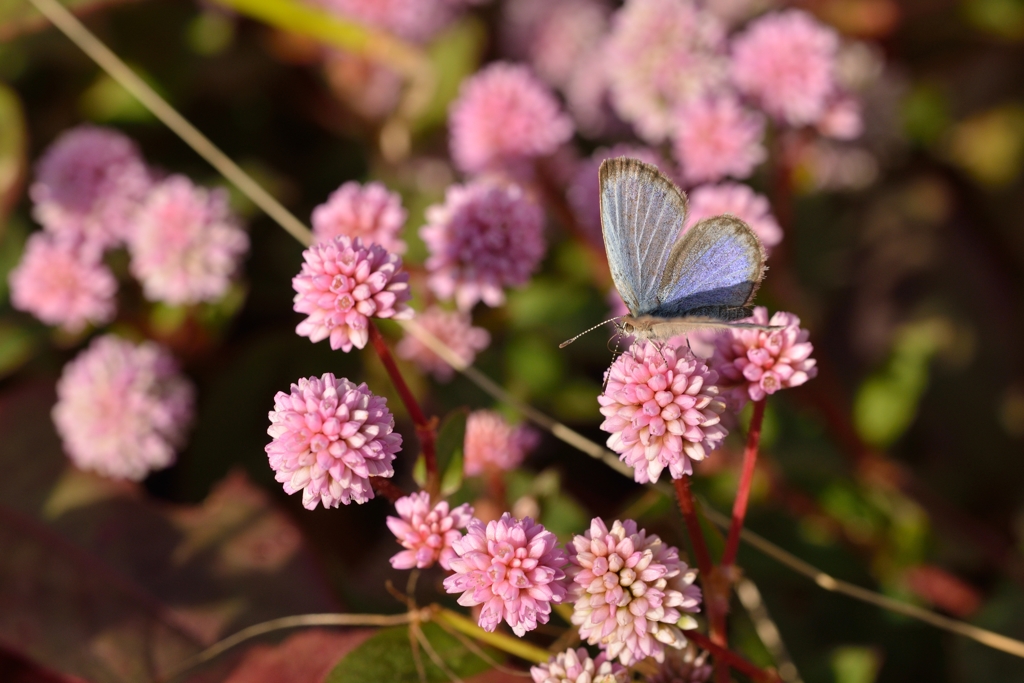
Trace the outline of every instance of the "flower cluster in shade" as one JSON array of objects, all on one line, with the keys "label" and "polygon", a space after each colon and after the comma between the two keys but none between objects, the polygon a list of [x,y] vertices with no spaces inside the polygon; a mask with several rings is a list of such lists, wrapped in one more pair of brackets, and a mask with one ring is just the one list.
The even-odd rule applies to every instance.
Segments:
[{"label": "flower cluster in shade", "polygon": [[276,479],[289,495],[301,491],[303,507],[313,510],[319,503],[328,508],[353,502],[364,503],[374,497],[369,477],[391,477],[394,473],[392,463],[402,444],[402,436],[394,431],[394,420],[385,399],[370,392],[365,383],[358,385],[327,372],[320,377],[302,378],[292,385],[289,393],[278,392],[275,398],[275,408],[269,413],[270,425],[267,432],[273,439],[265,448]]},{"label": "flower cluster in shade", "polygon": [[420,234],[430,253],[425,265],[429,273],[428,284],[438,297],[445,300],[453,299],[460,310],[467,311],[480,301],[490,306],[499,306],[505,302],[504,288],[525,285],[537,267],[545,251],[543,210],[518,184],[507,185],[477,181],[466,185],[453,185],[448,188],[444,204],[430,206],[426,212],[427,224],[421,228]]},{"label": "flower cluster in shade", "polygon": [[101,259],[101,252],[94,245],[84,244],[76,237],[42,232],[30,235],[20,262],[9,274],[12,307],[30,313],[46,324],[59,326],[71,333],[77,333],[89,325],[102,325],[114,317],[117,280]]},{"label": "flower cluster in shade", "polygon": [[126,245],[130,257],[129,270],[140,282],[147,298],[175,305],[217,300],[225,294],[249,245],[247,236],[229,210],[225,193],[198,188],[181,175],[157,180],[130,139],[115,130],[91,126],[81,126],[61,134],[42,155],[36,167],[36,177],[28,192],[33,202],[33,215],[43,228],[42,234],[31,236],[21,262],[10,275],[13,306],[32,313],[47,324],[58,325],[71,332],[108,322],[115,316],[117,284],[112,272],[104,265],[104,253],[110,249]]},{"label": "flower cluster in shade", "polygon": [[197,186],[184,176],[174,175],[154,185],[136,214],[134,227],[127,237],[131,272],[142,285],[144,294],[148,299],[177,305],[216,301],[228,290],[241,258],[249,249],[249,238],[230,211],[226,190],[219,189],[210,191]]},{"label": "flower cluster in shade", "polygon": [[482,605],[477,623],[486,631],[493,632],[503,619],[519,637],[548,621],[552,604],[561,603],[567,596],[566,576],[563,570],[567,559],[554,534],[528,517],[518,520],[505,512],[500,519],[486,524],[475,518],[470,522],[463,537],[454,541],[452,546],[457,556],[448,561],[453,574],[444,580],[443,586],[449,594],[461,593],[457,603],[464,606]]},{"label": "flower cluster in shade", "polygon": [[688,193],[689,207],[687,227],[694,225],[702,219],[723,214],[731,214],[747,223],[758,237],[767,251],[777,245],[782,239],[782,230],[772,213],[767,197],[754,192],[748,185],[732,182],[726,182],[716,185],[701,185]]},{"label": "flower cluster in shade", "polygon": [[816,361],[810,357],[813,350],[808,330],[800,328],[800,319],[791,313],[777,312],[769,319],[766,307],[756,307],[747,322],[780,327],[773,330],[730,329],[715,338],[715,351],[709,361],[719,376],[723,395],[727,397],[731,408],[738,410],[749,400],[758,401],[781,389],[802,385],[817,374]]},{"label": "flower cluster in shade", "polygon": [[463,83],[458,98],[451,106],[449,117],[451,155],[456,166],[466,174],[505,169],[520,173],[522,163],[550,154],[573,135],[572,120],[562,112],[556,97],[525,66],[506,63],[495,63],[485,68]]},{"label": "flower cluster in shade", "polygon": [[466,503],[451,509],[446,501],[440,501],[432,507],[429,492],[419,492],[401,498],[394,503],[398,517],[388,516],[387,525],[404,549],[389,560],[395,569],[427,568],[437,563],[447,570],[451,559],[456,554],[451,545],[462,535],[460,530],[465,528],[473,517],[473,508]]},{"label": "flower cluster in shade", "polygon": [[657,670],[646,678],[646,683],[706,683],[711,680],[713,672],[713,666],[707,662],[708,653],[699,651],[692,643],[688,643],[682,650],[666,650],[664,661],[659,664]]},{"label": "flower cluster in shade", "polygon": [[716,385],[718,375],[686,349],[667,346],[660,348],[648,341],[638,341],[614,361],[608,372],[605,390],[598,398],[604,418],[601,428],[611,434],[606,445],[635,470],[635,480],[641,483],[656,482],[666,467],[673,479],[692,473],[692,462],[702,460],[716,448],[727,433],[720,420],[725,404]]},{"label": "flower cluster in shade", "polygon": [[[418,325],[441,341],[467,364],[472,364],[477,354],[490,344],[490,335],[485,329],[473,326],[469,314],[459,311],[449,311],[435,305],[416,315]],[[453,368],[418,338],[407,333],[396,346],[396,353],[401,357],[414,363],[421,371],[430,373],[438,380],[444,382],[449,381],[454,373]]]},{"label": "flower cluster in shade", "polygon": [[592,659],[585,648],[570,649],[555,655],[546,663],[531,667],[530,674],[535,683],[628,683],[630,676],[628,670],[620,664],[608,660],[603,653]]},{"label": "flower cluster in shade", "polygon": [[746,110],[735,95],[721,95],[694,99],[681,105],[676,112],[673,149],[677,160],[681,166],[683,176],[688,183],[712,182],[728,176],[739,178],[749,177],[757,166],[767,158],[767,152],[762,143],[765,122],[760,114]]},{"label": "flower cluster in shade", "polygon": [[699,612],[702,599],[701,590],[695,583],[696,571],[679,559],[678,550],[663,543],[659,537],[638,528],[633,520],[615,521],[610,530],[600,518],[594,518],[587,533],[573,537],[568,551],[576,599],[571,622],[579,628],[580,637],[592,645],[599,645],[610,660],[618,659],[622,664],[629,666],[647,657],[653,657],[660,662],[664,660],[666,647],[679,649],[688,644],[681,628],[695,628],[697,623],[688,613]]},{"label": "flower cluster in shade", "polygon": [[403,254],[406,250],[406,244],[398,237],[408,214],[402,206],[401,197],[396,193],[389,191],[382,183],[374,182],[363,185],[350,180],[333,192],[325,203],[317,206],[312,213],[312,224],[315,242],[326,242],[340,235],[361,238],[366,244],[375,243],[392,253]]},{"label": "flower cluster in shade", "polygon": [[331,348],[345,351],[366,346],[369,336],[369,317],[404,319],[412,317],[413,311],[406,303],[410,298],[407,272],[401,271],[402,259],[376,244],[365,245],[361,239],[341,235],[329,241],[315,244],[303,252],[304,263],[299,274],[293,278],[294,311],[308,315],[296,328],[296,333],[316,342],[329,338]]},{"label": "flower cluster in shade", "polygon": [[830,101],[836,96],[835,63],[839,42],[836,32],[800,9],[768,14],[753,22],[733,40],[731,68],[733,81],[741,92],[757,101],[763,110],[777,119],[794,127],[815,123],[827,112]]},{"label": "flower cluster in shade", "polygon": [[64,368],[57,385],[57,399],[52,415],[67,454],[77,467],[120,479],[141,480],[151,471],[166,468],[174,462],[177,450],[183,443],[193,416],[194,390],[190,382],[179,373],[177,365],[170,353],[151,341],[137,344],[113,335],[105,335],[97,338]]},{"label": "flower cluster in shade", "polygon": [[479,410],[471,413],[467,419],[464,443],[464,471],[467,476],[478,476],[489,470],[504,471],[512,470],[522,463],[528,451],[536,445],[538,435],[531,429],[523,425],[511,426],[500,413],[488,410]]}]

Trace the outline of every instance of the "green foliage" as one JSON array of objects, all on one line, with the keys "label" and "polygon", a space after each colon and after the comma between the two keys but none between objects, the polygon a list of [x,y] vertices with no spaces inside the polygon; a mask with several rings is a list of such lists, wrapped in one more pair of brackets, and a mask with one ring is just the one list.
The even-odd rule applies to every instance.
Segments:
[{"label": "green foliage", "polygon": [[446,121],[449,104],[457,97],[462,80],[473,73],[477,68],[487,40],[485,28],[479,20],[469,17],[454,24],[439,35],[428,48],[428,56],[435,78],[432,96],[429,102],[410,123],[413,134],[425,132],[442,125]]},{"label": "green foliage", "polygon": [[[451,679],[449,674],[437,667],[419,642],[412,644],[413,638],[407,625],[382,630],[344,657],[326,677],[325,683],[380,683],[385,681],[397,683],[421,683],[412,647],[418,648],[427,683],[448,683]],[[466,648],[462,642],[436,624],[430,622],[421,625],[423,636],[436,655],[454,675],[464,679],[492,668],[490,664]],[[500,659],[500,655],[488,648],[484,648],[485,653],[494,660]]]},{"label": "green foliage", "polygon": [[832,663],[836,683],[874,683],[881,665],[881,661],[877,652],[870,648],[849,646],[836,649],[832,655]]},{"label": "green foliage", "polygon": [[[24,178],[26,166],[27,132],[21,102],[16,92],[0,84],[0,228],[2,228],[9,209],[16,201]],[[0,61],[4,57],[0,53]]]}]

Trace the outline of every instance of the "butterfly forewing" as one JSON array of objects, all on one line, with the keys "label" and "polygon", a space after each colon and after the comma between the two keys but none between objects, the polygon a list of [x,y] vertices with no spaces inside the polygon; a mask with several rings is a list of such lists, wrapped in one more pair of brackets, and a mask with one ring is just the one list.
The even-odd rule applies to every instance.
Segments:
[{"label": "butterfly forewing", "polygon": [[602,228],[611,272],[615,285],[632,315],[636,316],[651,312],[659,306],[659,286],[686,218],[686,198],[679,189],[655,167],[635,159],[623,158],[606,159],[599,172]]},{"label": "butterfly forewing", "polygon": [[765,269],[765,252],[758,238],[743,220],[727,214],[703,220],[686,232],[672,248],[667,264],[658,281],[658,305],[646,313],[660,317],[702,316],[724,320],[733,320],[747,316]]}]

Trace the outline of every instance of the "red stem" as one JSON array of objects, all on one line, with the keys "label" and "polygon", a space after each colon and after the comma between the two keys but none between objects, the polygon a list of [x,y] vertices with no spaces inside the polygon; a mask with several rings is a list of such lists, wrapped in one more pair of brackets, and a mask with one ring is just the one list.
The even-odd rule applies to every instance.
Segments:
[{"label": "red stem", "polygon": [[754,402],[754,409],[750,424],[739,486],[733,508],[732,519],[721,562],[721,570],[727,574],[734,563],[738,550],[740,535],[743,526],[748,504],[750,490],[754,475],[762,427],[766,398]]},{"label": "red stem", "polygon": [[696,512],[694,501],[690,489],[688,476],[673,480],[677,495],[681,512],[694,548],[694,552],[700,574],[705,585],[711,576],[713,569],[713,565],[700,522]]},{"label": "red stem", "polygon": [[374,491],[384,497],[393,504],[399,499],[407,495],[404,491],[386,478],[376,476],[369,479],[369,480]]},{"label": "red stem", "polygon": [[436,494],[440,479],[438,471],[435,447],[435,426],[433,420],[428,420],[405,381],[392,356],[386,341],[373,323],[369,321],[368,328],[370,341],[381,360],[406,409],[414,423],[424,457],[428,480],[427,487],[432,496]]},{"label": "red stem", "polygon": [[762,669],[733,652],[715,643],[711,639],[697,631],[684,631],[685,637],[701,648],[708,651],[717,662],[722,662],[739,672],[744,674],[756,681],[762,681],[766,683],[775,683],[780,680],[777,674],[772,671]]}]

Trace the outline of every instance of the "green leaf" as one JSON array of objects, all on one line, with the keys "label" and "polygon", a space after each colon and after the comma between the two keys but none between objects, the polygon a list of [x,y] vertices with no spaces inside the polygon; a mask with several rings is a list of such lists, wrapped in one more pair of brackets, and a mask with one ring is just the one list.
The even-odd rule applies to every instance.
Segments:
[{"label": "green leaf", "polygon": [[836,683],[873,683],[876,679],[881,662],[878,653],[872,649],[864,647],[850,646],[839,648],[833,653],[832,662]]},{"label": "green leaf", "polygon": [[[401,626],[382,630],[338,662],[325,679],[325,683],[378,683],[384,681],[392,683],[420,683],[410,640],[409,626]],[[432,622],[420,625],[424,636],[436,655],[452,673],[464,679],[483,672],[491,668],[490,664],[471,652],[457,639]],[[433,663],[430,656],[417,644],[428,683],[449,683],[450,677]],[[488,656],[496,660],[500,659],[500,654],[489,648],[484,648]]]},{"label": "green leaf", "polygon": [[411,123],[411,132],[416,133],[427,131],[444,123],[447,118],[449,104],[454,100],[458,93],[462,80],[476,71],[485,45],[487,31],[480,21],[472,17],[467,17],[451,26],[438,36],[428,48],[428,58],[433,67],[437,78],[431,100]]},{"label": "green leaf", "polygon": [[436,452],[438,472],[446,473],[453,457],[457,454],[461,455],[464,445],[466,426],[468,415],[468,410],[464,408],[452,412],[446,417],[438,431],[435,448]]},{"label": "green leaf", "polygon": [[20,327],[8,324],[0,324],[0,379],[14,372],[33,356],[37,346],[37,341],[34,336]]},{"label": "green leaf", "polygon": [[27,135],[24,116],[20,100],[14,91],[0,84],[0,225],[3,225],[5,216],[18,198],[25,174],[26,164]]},{"label": "green leaf", "polygon": [[441,495],[445,497],[450,496],[461,489],[464,478],[464,460],[462,450],[458,450],[452,457],[447,468],[442,472],[441,491]]}]

